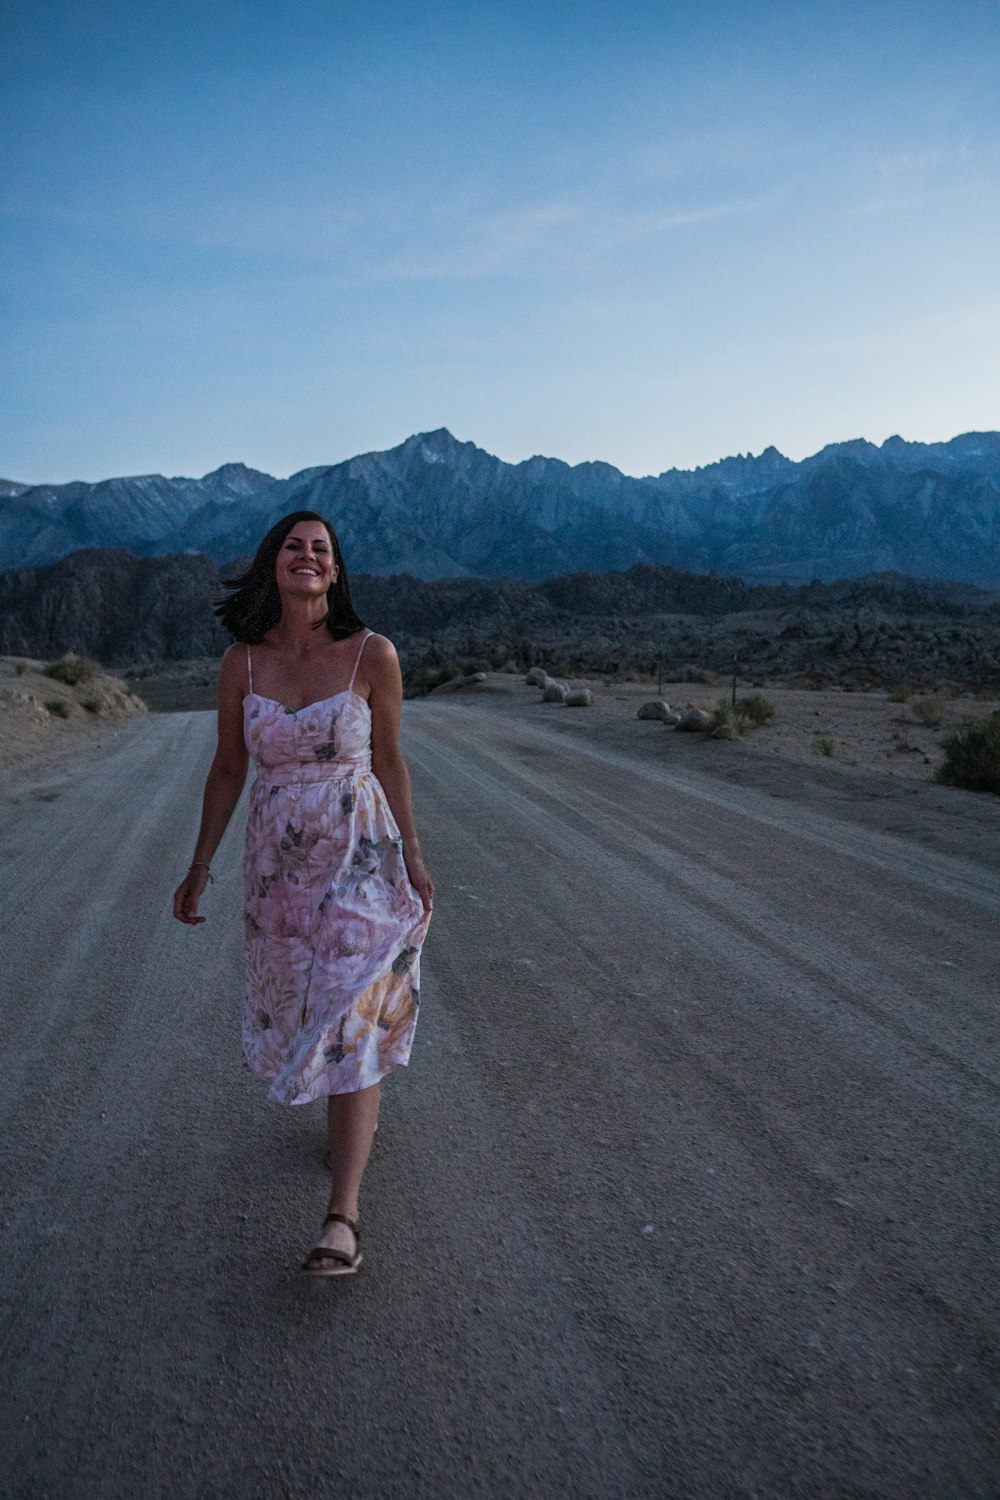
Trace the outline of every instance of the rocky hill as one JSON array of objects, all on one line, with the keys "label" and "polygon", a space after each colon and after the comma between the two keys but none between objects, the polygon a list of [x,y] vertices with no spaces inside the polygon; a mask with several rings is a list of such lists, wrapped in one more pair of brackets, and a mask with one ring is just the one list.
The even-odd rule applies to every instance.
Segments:
[{"label": "rocky hill", "polygon": [[[828,584],[750,584],[729,575],[696,575],[662,565],[640,564],[623,572],[567,574],[539,581],[353,576],[352,591],[358,611],[369,625],[391,636],[400,649],[411,690],[460,663],[532,665],[611,675],[658,670],[728,672],[736,656],[743,671],[771,677],[802,676],[820,683],[949,682],[985,687],[1000,683],[1000,597],[973,586],[887,574]],[[230,639],[210,611],[220,592],[218,568],[204,557],[135,558],[126,552],[82,551],[45,568],[16,570],[0,576],[0,654],[51,658],[69,650],[117,667],[218,658]]]},{"label": "rocky hill", "polygon": [[0,563],[7,568],[44,565],[81,548],[124,548],[142,558],[189,551],[223,564],[252,551],[267,526],[292,508],[314,508],[335,522],[352,571],[433,579],[456,577],[543,579],[572,571],[607,571],[649,561],[701,573],[716,570],[757,582],[829,580],[886,571],[1000,586],[1000,433],[970,433],[939,444],[908,443],[895,436],[878,447],[862,440],[836,444],[797,464],[770,447],[761,454],[730,457],[703,468],[636,479],[600,462],[572,466],[543,456],[509,465],[443,429],[409,438],[397,447],[279,479],[230,463],[201,479],[148,476],[52,486],[0,485]]}]

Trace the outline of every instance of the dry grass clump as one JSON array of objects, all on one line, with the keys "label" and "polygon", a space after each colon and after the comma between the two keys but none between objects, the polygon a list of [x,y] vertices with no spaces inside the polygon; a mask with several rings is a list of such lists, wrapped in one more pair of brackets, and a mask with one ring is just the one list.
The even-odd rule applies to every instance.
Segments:
[{"label": "dry grass clump", "polygon": [[60,698],[47,700],[44,705],[47,711],[54,716],[59,718],[68,719],[71,714],[71,710],[70,703],[65,699]]},{"label": "dry grass clump", "polygon": [[66,653],[61,658],[47,666],[44,670],[45,675],[66,685],[74,686],[92,679],[100,670],[99,664],[72,653]]},{"label": "dry grass clump", "polygon": [[730,739],[744,736],[763,725],[773,722],[776,712],[773,704],[761,695],[755,694],[740,700],[734,705],[728,700],[721,698],[712,712],[712,720],[708,730],[712,737]]},{"label": "dry grass clump", "polygon": [[887,695],[890,702],[899,703],[908,703],[913,696],[914,690],[911,684],[907,682],[900,682],[889,688]]},{"label": "dry grass clump", "polygon": [[936,781],[970,790],[1000,793],[1000,710],[996,710],[986,719],[970,725],[951,735],[944,743],[945,761],[936,773]]},{"label": "dry grass clump", "polygon": [[737,701],[736,709],[739,714],[750,722],[753,727],[759,727],[773,722],[776,716],[776,709],[772,702],[761,694],[753,694]]},{"label": "dry grass clump", "polygon": [[826,757],[833,757],[836,747],[836,741],[833,735],[826,734],[815,735],[813,742],[813,749],[818,753]]},{"label": "dry grass clump", "polygon": [[943,721],[948,698],[945,693],[938,692],[929,694],[915,700],[913,704],[913,710],[914,718],[920,723],[930,727],[938,727]]}]

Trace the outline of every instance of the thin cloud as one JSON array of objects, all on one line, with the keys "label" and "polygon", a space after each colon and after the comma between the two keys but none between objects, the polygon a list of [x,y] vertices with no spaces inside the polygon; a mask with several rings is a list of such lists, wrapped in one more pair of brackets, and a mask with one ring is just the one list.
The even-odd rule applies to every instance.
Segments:
[{"label": "thin cloud", "polygon": [[664,213],[634,214],[618,220],[621,238],[638,238],[645,235],[656,234],[731,217],[735,215],[755,212],[773,205],[777,195],[769,194],[753,199],[739,199],[698,208],[677,210]]},{"label": "thin cloud", "polygon": [[775,202],[774,194],[755,199],[741,199],[704,206],[643,213],[615,211],[603,205],[558,200],[514,207],[503,212],[480,215],[465,213],[456,205],[450,205],[446,215],[447,245],[372,262],[367,271],[375,280],[424,280],[467,279],[517,273],[529,267],[535,275],[554,272],[598,258],[633,241],[761,210]]}]

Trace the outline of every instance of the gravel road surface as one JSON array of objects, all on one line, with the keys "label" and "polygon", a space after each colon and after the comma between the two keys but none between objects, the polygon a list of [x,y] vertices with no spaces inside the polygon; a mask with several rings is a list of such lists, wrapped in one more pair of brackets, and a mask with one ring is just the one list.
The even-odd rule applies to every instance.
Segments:
[{"label": "gravel road surface", "polygon": [[4,1145],[2,1494],[13,1497],[435,1497],[810,1497],[971,1498],[1000,1495],[998,1312],[998,873],[992,863],[934,849],[809,800],[729,783],[661,749],[634,758],[553,716],[490,699],[409,702],[403,726],[426,857],[440,889],[424,962],[422,1015],[411,1067],[388,1082],[364,1203],[366,1266],[354,1279],[309,1283],[296,1270],[324,1211],[323,1107],[280,1108],[239,1065],[240,812],[218,856],[203,927],[186,930],[169,917],[170,895],[189,858],[215,725],[210,714],[167,714],[124,725],[62,767],[14,781],[3,797],[3,1031],[9,1064],[0,1101]]}]

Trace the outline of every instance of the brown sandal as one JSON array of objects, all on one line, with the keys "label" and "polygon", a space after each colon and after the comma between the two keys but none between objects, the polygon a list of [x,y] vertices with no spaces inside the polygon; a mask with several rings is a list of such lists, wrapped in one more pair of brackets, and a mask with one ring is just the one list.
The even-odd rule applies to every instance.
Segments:
[{"label": "brown sandal", "polygon": [[355,1237],[356,1246],[353,1258],[332,1247],[318,1246],[310,1251],[301,1268],[304,1273],[318,1277],[329,1277],[351,1274],[357,1271],[362,1262],[362,1253],[360,1247],[360,1235],[355,1221],[340,1213],[329,1213],[323,1222],[323,1227],[332,1222],[339,1222],[350,1228]]}]

